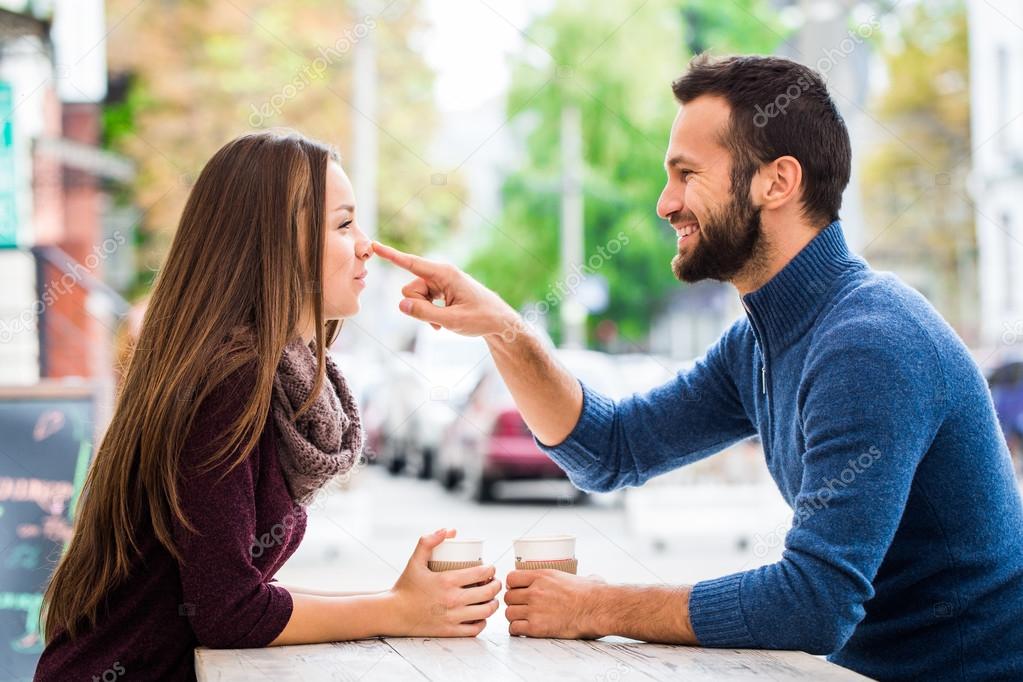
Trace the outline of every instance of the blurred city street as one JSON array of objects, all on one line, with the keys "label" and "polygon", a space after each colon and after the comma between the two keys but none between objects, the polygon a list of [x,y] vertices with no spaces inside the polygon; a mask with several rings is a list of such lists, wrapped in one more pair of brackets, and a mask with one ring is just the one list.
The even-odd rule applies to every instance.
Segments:
[{"label": "blurred city street", "polygon": [[[370,467],[360,472],[347,489],[330,492],[310,507],[308,529],[302,545],[277,575],[280,582],[310,588],[337,590],[385,589],[391,586],[404,567],[419,536],[443,526],[457,529],[459,536],[485,539],[484,560],[495,564],[501,580],[514,566],[511,541],[523,535],[576,534],[581,575],[595,574],[615,582],[682,584],[745,569],[780,558],[781,547],[756,542],[757,535],[765,539],[787,518],[781,498],[770,482],[755,487],[760,494],[749,513],[734,513],[737,501],[749,506],[749,488],[720,494],[717,501],[709,504],[702,486],[669,485],[625,491],[625,495],[600,496],[584,503],[570,502],[571,485],[563,481],[506,485],[507,500],[482,505],[467,500],[464,496],[447,494],[434,482],[388,475],[381,467]],[[671,494],[671,501],[659,501],[657,515],[633,511],[630,496],[648,497],[662,491]]]},{"label": "blurred city street", "polygon": [[[345,431],[350,451],[330,440],[327,467],[333,478],[308,508],[308,530],[275,579],[303,588],[356,592],[393,586],[421,535],[445,527],[484,541],[484,561],[494,563],[502,580],[513,567],[512,541],[523,536],[574,534],[580,571],[615,583],[691,584],[780,560],[793,517],[765,464],[764,437],[772,469],[792,501],[816,476],[807,474],[808,378],[789,390],[816,356],[817,346],[797,358],[790,348],[823,338],[772,315],[785,345],[768,342],[749,303],[771,281],[753,282],[764,264],[831,220],[852,273],[852,255],[917,293],[948,330],[977,389],[954,407],[976,407],[951,428],[957,436],[983,425],[991,435],[983,468],[967,446],[939,487],[975,468],[986,498],[995,480],[1023,485],[1023,7],[1018,0],[349,0],[340,2],[145,3],[137,0],[0,0],[0,679],[26,679],[43,650],[43,592],[86,517],[87,503],[110,508],[101,527],[115,535],[174,511],[176,458],[189,450],[174,440],[206,413],[189,401],[225,377],[216,362],[249,354],[265,366],[259,389],[237,399],[267,433],[288,426],[281,399],[284,341],[308,329],[338,330],[313,352],[330,354],[345,380],[329,373],[345,409],[316,413],[330,432]],[[565,421],[567,376],[536,391],[541,376],[556,376],[539,347],[589,389],[618,402],[638,394],[635,402],[595,422],[588,455],[635,458],[635,479],[646,471],[668,471],[641,486],[605,494],[579,492],[535,441],[533,433],[568,433],[542,421]],[[704,158],[683,146],[713,142],[704,122],[688,134],[680,122],[700,108],[678,94],[679,76],[697,68],[704,55],[771,55],[776,64],[798,65],[827,96],[808,97],[806,78],[719,104],[745,137]],[[802,198],[795,231],[772,202],[754,202],[748,186],[768,159],[815,140],[823,119],[835,132],[798,161],[800,186],[817,188]],[[310,181],[309,166],[240,160],[214,182],[216,164],[239,141],[301,140],[319,150],[327,175]],[[864,442],[926,424],[923,393],[850,401],[854,408],[833,431],[844,437],[871,406],[890,416],[908,404],[920,410]],[[483,305],[457,321],[495,322],[474,331],[464,325],[421,322],[462,303],[451,278],[427,284],[422,262],[387,247],[436,263],[432,272],[464,272]],[[817,325],[834,310],[820,302],[841,290],[821,274],[776,299]],[[755,352],[735,352],[736,321],[750,320]],[[907,365],[919,360],[908,344],[876,333]],[[241,328],[263,334],[251,349],[225,343]],[[808,211],[806,197],[831,187],[826,210]],[[97,494],[86,495],[91,472],[109,470]],[[677,468],[687,451],[725,450]],[[848,385],[826,385],[827,399],[845,400]],[[815,104],[828,104],[824,115],[794,126]],[[867,348],[843,335],[842,358]],[[886,301],[864,318],[871,323],[892,312]],[[536,346],[507,341],[507,333],[530,334]],[[357,406],[362,460],[350,427]],[[839,171],[819,170],[852,148]],[[91,548],[110,576],[110,552]],[[515,352],[491,357],[496,337]],[[760,149],[780,129],[786,143]]]}]

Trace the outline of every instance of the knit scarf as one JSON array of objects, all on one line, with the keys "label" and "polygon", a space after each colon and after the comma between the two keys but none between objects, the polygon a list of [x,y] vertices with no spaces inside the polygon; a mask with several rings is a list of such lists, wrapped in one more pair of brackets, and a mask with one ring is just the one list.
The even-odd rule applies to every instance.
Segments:
[{"label": "knit scarf", "polygon": [[292,498],[298,505],[308,505],[318,491],[333,478],[350,470],[362,452],[362,433],[360,416],[357,405],[344,377],[329,355],[325,357],[327,378],[313,404],[296,421],[295,414],[311,393],[317,369],[317,360],[309,346],[299,337],[286,344],[275,374],[272,396],[272,413],[277,427],[280,463]]}]

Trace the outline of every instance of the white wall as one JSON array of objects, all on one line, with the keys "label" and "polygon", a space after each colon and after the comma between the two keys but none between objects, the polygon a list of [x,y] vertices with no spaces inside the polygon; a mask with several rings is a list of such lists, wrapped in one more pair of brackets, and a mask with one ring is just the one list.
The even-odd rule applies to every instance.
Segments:
[{"label": "white wall", "polygon": [[970,0],[968,5],[970,25],[971,116],[973,159],[971,190],[975,201],[981,299],[982,338],[986,346],[1023,345],[1023,205],[1023,63],[1023,7],[1018,0]]},{"label": "white wall", "polygon": [[20,385],[36,383],[39,379],[39,346],[36,326],[38,318],[33,307],[35,299],[35,260],[30,253],[19,250],[2,249],[0,253],[0,291],[4,292],[0,300],[0,385]]}]

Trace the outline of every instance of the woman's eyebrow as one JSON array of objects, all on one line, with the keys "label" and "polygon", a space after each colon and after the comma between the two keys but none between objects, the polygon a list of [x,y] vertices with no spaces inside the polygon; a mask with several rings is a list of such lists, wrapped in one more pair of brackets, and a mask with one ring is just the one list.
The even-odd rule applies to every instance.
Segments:
[{"label": "woman's eyebrow", "polygon": [[343,204],[333,209],[336,212],[345,211],[354,212],[354,206],[350,204]]}]

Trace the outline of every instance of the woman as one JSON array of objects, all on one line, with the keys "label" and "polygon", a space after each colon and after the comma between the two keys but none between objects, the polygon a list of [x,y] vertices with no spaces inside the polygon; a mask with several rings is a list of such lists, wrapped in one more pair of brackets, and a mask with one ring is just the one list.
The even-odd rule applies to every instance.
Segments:
[{"label": "woman", "polygon": [[207,163],[190,194],[164,268],[160,271],[108,430],[94,459],[77,507],[74,533],[44,595],[45,646],[35,680],[106,678],[194,680],[193,647],[245,648],[365,638],[375,636],[476,636],[496,609],[499,586],[491,566],[434,574],[426,568],[430,550],[454,532],[442,530],[422,537],[404,571],[390,590],[367,594],[313,592],[276,583],[272,576],[296,549],[305,531],[305,506],[325,483],[350,469],[361,452],[360,416],[343,376],[324,351],[336,338],[342,319],[357,313],[373,244],[357,226],[353,190],[332,150],[294,133],[265,132],[243,136],[227,144]]}]

